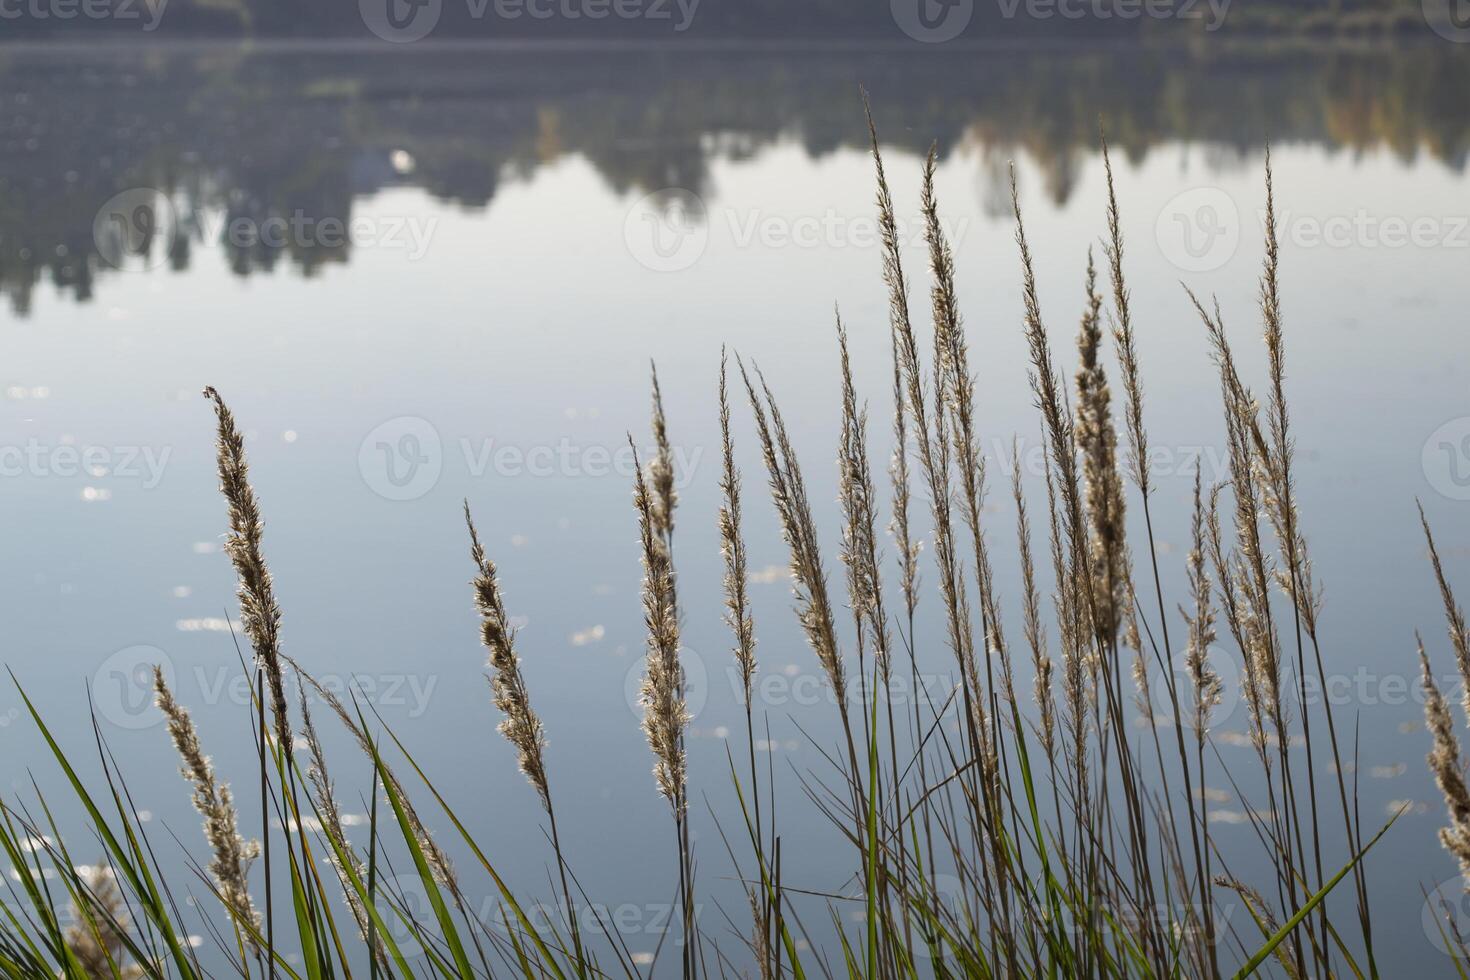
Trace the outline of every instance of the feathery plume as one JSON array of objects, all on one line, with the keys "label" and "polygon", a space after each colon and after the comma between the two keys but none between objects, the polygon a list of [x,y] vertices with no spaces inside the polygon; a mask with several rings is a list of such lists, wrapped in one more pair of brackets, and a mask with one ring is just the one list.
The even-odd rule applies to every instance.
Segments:
[{"label": "feathery plume", "polygon": [[259,931],[262,923],[250,897],[247,876],[249,865],[258,856],[258,845],[241,837],[232,795],[227,784],[217,780],[211,761],[203,752],[193,721],[188,711],[176,701],[160,667],[154,666],[155,703],[165,717],[168,731],[183,764],[180,772],[193,784],[193,805],[204,818],[204,834],[214,854],[208,868],[224,905],[248,938]]},{"label": "feathery plume", "polygon": [[891,331],[894,415],[893,420],[894,450],[889,469],[892,492],[892,517],[889,526],[897,547],[902,591],[907,613],[911,618],[918,602],[918,558],[921,550],[920,542],[913,539],[909,524],[910,480],[908,465],[907,413],[905,407],[901,367],[897,336]]},{"label": "feathery plume", "polygon": [[1072,423],[1064,401],[1040,308],[1033,263],[1019,204],[1019,191],[1013,164],[1010,176],[1013,213],[1016,220],[1016,239],[1022,261],[1023,278],[1024,330],[1031,362],[1029,381],[1035,400],[1042,414],[1046,438],[1057,475],[1057,490],[1061,504],[1061,526],[1071,551],[1077,556],[1085,556],[1088,552],[1082,506],[1081,478],[1077,471],[1074,449],[1076,441]]},{"label": "feathery plume", "polygon": [[938,144],[932,143],[924,165],[921,188],[921,202],[932,277],[931,307],[935,328],[935,439],[943,439],[946,415],[953,419],[949,428],[961,487],[962,517],[970,532],[986,649],[987,681],[992,681],[993,660],[1000,659],[1002,693],[1008,703],[1014,703],[1013,671],[1005,653],[986,540],[980,517],[986,493],[986,469],[977,434],[974,405],[974,382],[968,362],[968,349],[958,309],[952,250],[941,225],[934,183]]},{"label": "feathery plume", "polygon": [[[960,565],[956,550],[951,504],[949,447],[943,405],[943,375],[937,372],[932,435],[917,341],[911,323],[907,297],[908,286],[902,267],[898,228],[875,125],[870,109],[867,113],[871,153],[876,173],[878,218],[882,245],[883,280],[888,288],[891,333],[899,365],[920,466],[929,492],[935,559],[940,575],[940,592],[944,603],[949,645],[968,683],[974,676],[973,645]],[[936,343],[936,363],[945,355],[946,345]]]},{"label": "feathery plume", "polygon": [[859,407],[852,379],[846,330],[838,313],[836,321],[842,380],[842,421],[839,458],[839,499],[844,518],[842,558],[848,569],[848,589],[854,612],[860,623],[866,623],[872,641],[879,670],[886,681],[891,675],[891,638],[883,601],[876,530],[877,506],[869,465],[866,438],[867,412]]},{"label": "feathery plume", "polygon": [[741,479],[734,462],[733,444],[730,431],[730,416],[727,386],[727,363],[725,351],[722,346],[719,383],[719,398],[722,441],[722,471],[720,487],[723,499],[718,518],[722,555],[725,564],[724,587],[726,610],[725,619],[735,637],[734,655],[741,677],[743,694],[747,705],[751,703],[753,679],[757,669],[753,620],[749,609],[747,589],[748,579],[746,550],[741,527]]},{"label": "feathery plume", "polygon": [[1449,636],[1464,686],[1464,704],[1467,715],[1470,715],[1470,631],[1467,627],[1464,613],[1458,603],[1445,575],[1431,531],[1421,503],[1418,507],[1421,524],[1425,534],[1430,559],[1445,611]]},{"label": "feathery plume", "polygon": [[1215,641],[1215,613],[1211,597],[1212,585],[1207,571],[1205,538],[1206,518],[1201,491],[1201,478],[1197,469],[1195,477],[1192,529],[1192,545],[1186,561],[1189,589],[1194,605],[1193,615],[1180,609],[1188,627],[1185,666],[1194,692],[1194,728],[1201,737],[1207,732],[1211,710],[1220,703],[1223,686],[1220,678],[1208,661],[1209,648]]},{"label": "feathery plume", "polygon": [[654,772],[659,790],[678,811],[685,805],[684,786],[686,777],[684,731],[689,719],[683,693],[683,669],[678,657],[679,631],[672,560],[665,538],[660,534],[659,508],[629,436],[635,462],[634,506],[638,514],[644,571],[643,602],[648,633],[646,674],[642,686],[642,698],[645,709],[643,728],[656,759]]},{"label": "feathery plume", "polygon": [[[1086,656],[1087,646],[1081,625],[1082,612],[1078,587],[1078,576],[1070,574],[1063,549],[1063,533],[1060,527],[1059,508],[1051,466],[1043,469],[1048,504],[1050,552],[1056,586],[1054,597],[1062,661],[1061,683],[1063,715],[1067,722],[1072,741],[1070,752],[1079,768],[1079,775],[1085,773],[1086,760],[1087,708],[1090,695],[1088,685],[1089,671]],[[1048,449],[1044,435],[1044,453]]]},{"label": "feathery plume", "polygon": [[864,104],[877,183],[876,200],[882,248],[882,277],[888,293],[895,410],[894,422],[895,448],[890,470],[893,487],[894,509],[892,524],[899,549],[899,558],[906,611],[911,619],[918,602],[918,559],[921,543],[911,535],[909,520],[910,487],[907,456],[909,435],[906,416],[911,412],[922,459],[929,458],[922,381],[918,375],[917,349],[912,330],[908,305],[908,287],[899,252],[897,223],[871,110],[864,93]]},{"label": "feathery plume", "polygon": [[81,891],[83,898],[81,906],[74,899],[71,905],[71,916],[75,923],[65,931],[64,940],[67,948],[80,964],[83,975],[91,980],[132,980],[145,976],[145,969],[139,964],[130,962],[127,935],[131,922],[126,903],[118,889],[112,869],[106,865],[99,864],[87,870]]},{"label": "feathery plume", "polygon": [[464,513],[471,544],[471,556],[478,572],[472,583],[476,607],[481,619],[481,639],[487,650],[493,703],[504,716],[497,729],[517,750],[519,768],[534,788],[550,821],[552,842],[571,925],[578,969],[585,963],[580,930],[576,922],[544,761],[545,735],[542,723],[531,707],[519,657],[515,649],[515,630],[506,611],[495,565],[487,556],[481,543],[466,499]]},{"label": "feathery plume", "polygon": [[283,681],[279,635],[281,612],[274,596],[272,579],[261,549],[263,522],[257,498],[249,481],[243,438],[230,411],[214,387],[206,387],[202,394],[214,403],[217,419],[217,457],[221,489],[228,503],[229,532],[224,547],[236,570],[239,584],[237,590],[244,630],[252,645],[257,661],[264,669],[269,689],[277,740],[288,759],[292,755],[293,742]]},{"label": "feathery plume", "polygon": [[506,611],[499,585],[496,566],[485,554],[466,500],[464,512],[471,543],[471,556],[478,572],[472,583],[476,607],[481,619],[481,639],[487,650],[494,704],[504,717],[497,729],[517,750],[519,768],[537,792],[545,809],[549,806],[549,794],[543,752],[546,741],[542,723],[531,707],[518,656],[515,650],[515,630]]},{"label": "feathery plume", "polygon": [[1104,647],[1115,641],[1119,628],[1132,611],[1125,537],[1123,486],[1116,463],[1116,435],[1111,416],[1111,397],[1104,367],[1099,359],[1102,335],[1101,316],[1102,297],[1096,288],[1097,271],[1089,249],[1086,278],[1086,304],[1078,336],[1080,363],[1075,379],[1077,394],[1075,437],[1082,454],[1090,535],[1089,551],[1095,608],[1094,625]]},{"label": "feathery plume", "polygon": [[1217,304],[1211,314],[1192,292],[1188,294],[1205,325],[1220,372],[1232,490],[1235,503],[1236,546],[1227,563],[1217,544],[1215,551],[1222,583],[1229,576],[1230,601],[1226,605],[1228,620],[1245,662],[1244,692],[1254,725],[1253,737],[1262,748],[1267,738],[1265,724],[1269,720],[1281,745],[1287,744],[1285,707],[1281,696],[1282,674],[1279,646],[1273,625],[1268,594],[1272,562],[1263,545],[1259,518],[1262,509],[1259,476],[1253,445],[1256,437],[1258,408],[1256,400],[1240,380]]},{"label": "feathery plume", "polygon": [[1121,370],[1121,375],[1127,403],[1125,413],[1129,445],[1128,457],[1133,479],[1146,499],[1150,492],[1147,434],[1142,421],[1142,386],[1131,312],[1130,296],[1123,274],[1123,237],[1108,144],[1105,135],[1101,141],[1108,197],[1107,218],[1109,237],[1105,249],[1113,296],[1114,318],[1112,334]]},{"label": "feathery plume", "polygon": [[1273,572],[1277,584],[1295,603],[1307,632],[1314,637],[1322,599],[1312,579],[1312,564],[1297,512],[1293,482],[1294,443],[1290,433],[1287,403],[1284,388],[1284,337],[1279,286],[1279,254],[1270,150],[1267,146],[1265,166],[1265,261],[1258,293],[1268,357],[1270,384],[1267,414],[1268,443],[1258,428],[1251,433],[1258,460],[1262,502],[1287,567]]},{"label": "feathery plume", "polygon": [[1440,829],[1439,836],[1442,846],[1459,861],[1467,892],[1470,891],[1470,789],[1466,785],[1464,765],[1461,758],[1459,742],[1455,734],[1455,724],[1445,701],[1435,682],[1423,644],[1416,635],[1425,699],[1426,725],[1432,737],[1432,748],[1427,758],[1429,766],[1444,797],[1448,809],[1449,825]]},{"label": "feathery plume", "polygon": [[652,513],[655,531],[666,539],[672,536],[674,525],[674,513],[677,500],[672,452],[670,446],[656,366],[650,361],[652,392],[652,428],[655,441],[655,452],[649,464],[648,480],[652,489]]},{"label": "feathery plume", "polygon": [[788,545],[799,622],[837,698],[839,709],[845,717],[847,684],[845,669],[837,644],[833,613],[814,523],[797,459],[790,444],[782,416],[764,379],[756,368],[762,391],[758,393],[742,362],[737,358],[737,364],[751,404],[783,535]]},{"label": "feathery plume", "polygon": [[889,299],[890,338],[893,358],[895,413],[894,421],[895,453],[890,470],[893,484],[894,504],[893,526],[900,551],[899,556],[906,610],[911,618],[918,601],[918,557],[921,544],[910,534],[909,511],[910,488],[907,457],[908,437],[906,416],[911,413],[915,421],[915,433],[924,461],[929,458],[923,394],[907,299],[908,287],[899,252],[897,224],[873,118],[865,96],[864,100],[877,184],[876,200],[882,244],[882,275]]},{"label": "feathery plume", "polygon": [[1032,654],[1035,677],[1034,696],[1040,712],[1042,746],[1048,758],[1054,754],[1056,722],[1054,697],[1052,689],[1053,664],[1047,652],[1045,630],[1042,620],[1031,549],[1030,525],[1021,484],[1021,471],[1018,446],[1013,441],[1012,458],[1012,491],[1017,513],[1018,545],[1021,559],[1023,608],[1023,631]]}]

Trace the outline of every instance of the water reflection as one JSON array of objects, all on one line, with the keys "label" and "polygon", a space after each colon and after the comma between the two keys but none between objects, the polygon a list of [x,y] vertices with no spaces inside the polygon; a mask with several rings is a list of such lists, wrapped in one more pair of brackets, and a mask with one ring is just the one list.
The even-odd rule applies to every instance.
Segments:
[{"label": "water reflection", "polygon": [[243,52],[225,49],[76,53],[0,50],[0,290],[23,316],[43,279],[81,302],[92,298],[95,279],[128,262],[185,272],[203,244],[217,245],[234,273],[243,277],[287,265],[307,276],[348,260],[364,236],[398,235],[411,248],[414,228],[354,223],[354,201],[405,184],[469,208],[486,208],[501,187],[571,154],[585,157],[613,190],[705,189],[713,160],[745,158],[780,139],[796,140],[812,158],[861,139],[856,90],[868,86],[879,118],[905,123],[885,129],[886,140],[919,152],[935,137],[944,155],[964,146],[984,147],[982,184],[1001,203],[1004,160],[1021,151],[1039,162],[1050,198],[1066,202],[1104,113],[1116,147],[1136,161],[1165,140],[1215,144],[1226,159],[1272,141],[1304,141],[1357,152],[1385,145],[1406,159],[1424,152],[1461,172],[1470,150],[1470,52],[1439,45],[1371,50],[1194,50],[1182,47],[885,54],[688,50],[545,52],[492,48],[371,55],[343,50]]}]

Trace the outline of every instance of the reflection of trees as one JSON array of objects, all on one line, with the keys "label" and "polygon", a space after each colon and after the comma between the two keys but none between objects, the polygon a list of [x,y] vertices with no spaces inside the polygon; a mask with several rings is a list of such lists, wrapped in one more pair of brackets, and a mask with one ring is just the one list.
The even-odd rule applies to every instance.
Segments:
[{"label": "reflection of trees", "polygon": [[705,193],[710,159],[746,157],[779,140],[794,140],[813,156],[864,145],[857,85],[868,86],[885,139],[917,154],[937,138],[942,152],[966,151],[985,202],[1003,190],[1003,159],[1024,152],[1043,166],[1047,192],[1059,202],[1071,194],[1077,168],[1095,148],[1098,117],[1104,117],[1117,152],[1136,162],[1165,141],[1207,141],[1228,156],[1247,156],[1268,140],[1304,140],[1361,151],[1383,146],[1404,158],[1424,152],[1460,171],[1470,155],[1470,53],[1450,45],[1362,50],[1157,46],[1079,49],[793,54],[686,49],[555,53],[498,48],[423,51],[364,59],[346,54],[112,54],[71,55],[0,51],[0,289],[22,313],[42,281],[86,301],[96,276],[111,268],[98,257],[91,230],[98,207],[121,189],[152,186],[168,194],[181,213],[177,233],[159,244],[169,269],[187,270],[207,235],[216,235],[229,267],[242,276],[287,265],[306,273],[349,258],[350,249],[294,240],[278,245],[228,236],[231,219],[254,225],[295,214],[350,221],[356,199],[404,183],[465,207],[484,207],[501,187],[571,153],[587,158],[619,194],[676,186]]}]

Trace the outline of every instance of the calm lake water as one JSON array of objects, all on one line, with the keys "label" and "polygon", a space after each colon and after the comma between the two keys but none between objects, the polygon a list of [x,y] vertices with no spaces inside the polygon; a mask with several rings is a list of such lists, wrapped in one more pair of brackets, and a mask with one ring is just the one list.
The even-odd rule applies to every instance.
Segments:
[{"label": "calm lake water", "polygon": [[[563,839],[587,893],[628,916],[631,950],[655,950],[675,883],[667,805],[655,795],[636,702],[643,638],[627,435],[648,446],[648,359],[657,359],[682,484],[677,549],[694,712],[691,752],[704,928],[739,955],[722,914],[745,918],[715,819],[735,829],[725,739],[744,737],[719,593],[716,382],[721,344],[760,364],[789,418],[839,587],[834,473],[838,417],[833,302],[848,323],[877,453],[888,453],[890,355],[858,84],[870,89],[907,238],[916,246],[921,155],[937,140],[939,194],[954,252],[994,477],[992,536],[1009,629],[1019,632],[1013,514],[1001,484],[1017,439],[1033,509],[1043,507],[1006,169],[1014,161],[1049,325],[1070,373],[1086,255],[1105,231],[1098,117],[1112,137],[1159,484],[1154,513],[1170,602],[1180,601],[1193,474],[1222,479],[1224,452],[1216,375],[1181,283],[1218,298],[1254,383],[1265,386],[1254,285],[1261,261],[1264,147],[1273,147],[1303,519],[1326,595],[1323,629],[1340,724],[1356,726],[1364,825],[1412,805],[1370,860],[1382,960],[1443,976],[1420,890],[1456,892],[1456,867],[1433,840],[1444,810],[1428,777],[1412,632],[1423,629],[1439,674],[1454,673],[1413,503],[1418,496],[1439,533],[1447,572],[1470,597],[1470,49],[1446,45],[1405,50],[967,49],[744,49],[672,45],[640,49],[444,47],[415,50],[195,47],[90,51],[0,48],[0,495],[5,660],[73,751],[92,751],[87,695],[168,860],[184,865],[170,831],[197,856],[204,845],[140,670],[164,662],[246,812],[256,812],[245,684],[227,625],[236,613],[203,384],[216,385],[245,427],[291,654],[340,691],[354,684],[420,757],[517,888],[545,892],[547,854],[538,805],[496,732],[468,584],[472,572],[459,505],[468,498],[516,616],[531,695],[546,724]],[[736,405],[762,674],[791,880],[818,891],[842,890],[849,850],[801,795],[800,777],[831,774],[807,735],[826,746],[836,715],[792,618],[779,538],[745,405]],[[0,691],[0,774],[11,795],[60,788],[16,693]],[[936,692],[955,682],[929,591],[920,667]],[[363,812],[367,769],[322,716],[344,797]],[[1255,835],[1217,767],[1221,845],[1254,854]],[[1217,731],[1224,763],[1249,771],[1244,709],[1229,699]]]}]

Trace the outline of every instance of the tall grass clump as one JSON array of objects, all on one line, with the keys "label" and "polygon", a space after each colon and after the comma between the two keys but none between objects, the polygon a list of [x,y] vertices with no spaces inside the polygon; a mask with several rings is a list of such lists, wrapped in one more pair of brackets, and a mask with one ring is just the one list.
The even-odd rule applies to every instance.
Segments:
[{"label": "tall grass clump", "polygon": [[[763,977],[1240,977],[1262,970],[1293,978],[1376,977],[1367,852],[1388,828],[1364,825],[1332,705],[1306,696],[1333,656],[1321,627],[1322,597],[1297,496],[1286,374],[1287,329],[1269,157],[1263,190],[1267,218],[1257,312],[1269,362],[1259,397],[1242,371],[1218,300],[1189,296],[1218,375],[1229,478],[1209,487],[1195,476],[1184,561],[1171,560],[1156,540],[1144,377],[1108,145],[1102,262],[1089,252],[1073,334],[1045,310],[1014,173],[1011,190],[1021,302],[1015,324],[965,324],[959,300],[962,274],[943,229],[931,150],[918,189],[926,270],[908,268],[877,129],[869,116],[892,382],[881,395],[894,454],[875,461],[868,404],[854,379],[850,351],[862,336],[836,317],[835,488],[818,489],[799,459],[775,392],[753,360],[719,354],[719,555],[681,553],[680,562],[722,562],[723,611],[745,715],[745,745],[719,774],[691,771],[670,422],[656,372],[652,378],[653,452],[632,483],[646,641],[641,698],[655,791],[669,806],[674,852],[647,856],[668,871],[679,917],[650,965],[611,928],[583,929],[600,911],[573,871],[587,843],[561,838],[546,724],[535,710],[498,570],[464,505],[475,611],[498,725],[546,817],[559,915],[546,917],[495,866],[485,820],[457,813],[406,746],[364,701],[329,691],[282,645],[282,613],[266,561],[263,519],[234,415],[211,387],[228,544],[256,684],[248,724],[259,764],[259,813],[242,813],[202,747],[189,713],[158,671],[155,692],[202,818],[210,857],[188,881],[164,874],[151,836],[97,725],[97,779],[87,779],[30,709],[104,862],[78,865],[47,804],[0,803],[0,843],[11,863],[13,905],[0,926],[0,970],[13,977],[380,977],[742,975]],[[840,741],[803,785],[851,860],[822,882],[790,879],[770,764],[760,763],[759,644],[748,584],[747,496],[731,422],[743,400],[789,564],[796,623],[834,702]],[[1016,461],[1004,505],[992,504],[973,360],[993,331],[1019,329],[1044,444],[1044,500],[1030,500]],[[698,779],[730,780],[738,808],[714,815],[743,898],[737,942],[695,913],[711,877],[689,826]],[[1470,805],[1456,725],[1420,645],[1433,770],[1448,803],[1445,849],[1470,870]],[[306,696],[322,701],[358,751],[332,766],[370,788],[366,841],[350,840]],[[1252,766],[1233,772],[1215,750],[1212,728],[1232,658],[1242,661]],[[1213,784],[1225,779],[1242,795],[1256,848],[1225,847],[1205,803]],[[1459,668],[1470,683],[1470,631],[1427,537]],[[919,662],[936,649],[953,664],[953,685],[936,698],[900,697],[900,684],[921,691]],[[1015,528],[1019,580],[998,580],[995,527]],[[835,489],[841,522],[830,554],[810,500]]]}]

